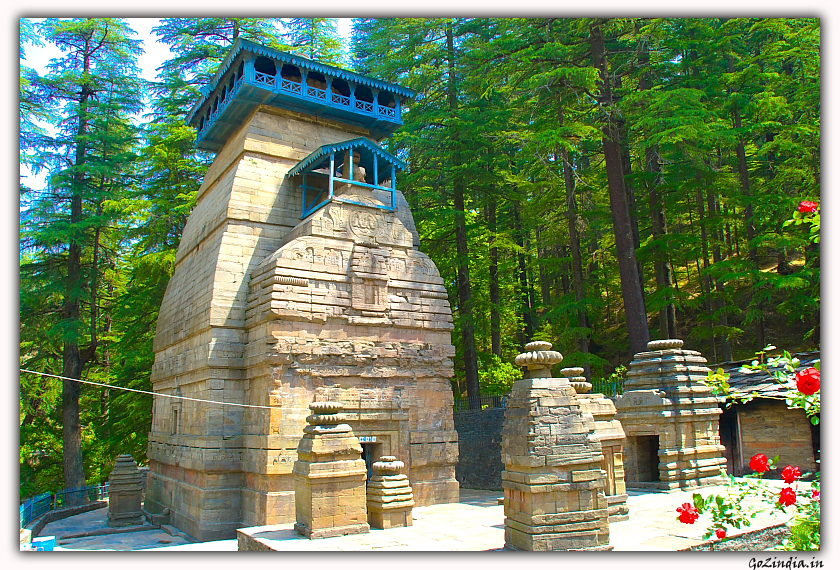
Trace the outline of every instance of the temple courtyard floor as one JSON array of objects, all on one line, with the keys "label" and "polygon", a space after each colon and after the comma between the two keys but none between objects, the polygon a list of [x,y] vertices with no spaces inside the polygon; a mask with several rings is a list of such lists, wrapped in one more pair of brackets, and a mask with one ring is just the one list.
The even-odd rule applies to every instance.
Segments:
[{"label": "temple courtyard floor", "polygon": [[[195,542],[172,527],[140,526],[129,532],[111,532],[106,525],[107,508],[102,508],[49,523],[38,536],[57,536],[56,550],[105,551],[157,550],[162,551],[238,551],[240,544],[248,543],[249,549],[304,552],[345,551],[488,551],[504,549],[504,508],[499,502],[502,492],[462,489],[459,503],[420,507],[413,509],[414,524],[410,527],[382,530],[372,529],[370,533],[312,540],[301,537],[292,530],[292,524],[244,528],[239,530],[239,539],[204,542]],[[680,523],[677,519],[676,507],[691,501],[694,490],[663,492],[632,490],[628,492],[629,520],[610,524],[610,543],[616,551],[679,551],[713,542],[702,538],[708,521],[704,516],[694,525]],[[740,530],[728,529],[730,538],[785,524],[790,517],[778,513],[761,515],[754,519],[751,526]],[[725,487],[708,487],[699,491],[705,496],[724,492]]]}]

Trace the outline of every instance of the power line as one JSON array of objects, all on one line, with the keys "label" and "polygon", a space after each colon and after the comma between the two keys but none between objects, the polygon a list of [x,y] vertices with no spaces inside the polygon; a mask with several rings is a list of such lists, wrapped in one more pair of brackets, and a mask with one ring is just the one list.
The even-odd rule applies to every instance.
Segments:
[{"label": "power line", "polygon": [[122,390],[133,392],[177,399],[201,402],[223,405],[248,408],[275,409],[274,407],[270,406],[253,405],[236,403],[224,402],[174,395],[134,389],[118,386],[72,378],[23,369],[18,369],[23,372],[48,377],[61,379],[113,389]]}]

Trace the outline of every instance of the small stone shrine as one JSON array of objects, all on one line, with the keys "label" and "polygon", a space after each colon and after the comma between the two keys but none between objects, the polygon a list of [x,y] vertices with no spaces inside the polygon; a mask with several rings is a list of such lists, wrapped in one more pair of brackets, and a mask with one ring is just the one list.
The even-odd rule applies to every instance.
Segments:
[{"label": "small stone shrine", "polygon": [[627,487],[680,489],[723,483],[722,473],[725,468],[724,448],[720,442],[718,421],[721,413],[718,400],[704,383],[709,370],[705,365],[706,361],[699,352],[682,349],[683,341],[678,339],[649,341],[648,352],[637,353],[629,368],[623,394],[616,402],[617,418],[621,423],[627,438],[625,457],[625,474]]},{"label": "small stone shrine", "polygon": [[531,342],[526,347],[526,353],[517,356],[515,364],[528,367],[530,378],[515,381],[508,400],[502,437],[502,457],[505,468],[503,475],[506,549],[535,551],[564,550],[610,550],[609,536],[608,503],[605,495],[606,473],[601,467],[604,460],[601,443],[595,433],[595,419],[583,409],[568,379],[551,377],[551,367],[562,360],[562,354],[550,350],[552,344],[545,342]]},{"label": "small stone shrine", "polygon": [[409,526],[413,525],[412,510],[414,504],[413,495],[407,476],[399,472],[405,465],[394,456],[382,456],[379,461],[372,463],[373,475],[367,486],[367,503],[368,521],[371,527],[381,529],[386,529]]},{"label": "small stone shrine", "polygon": [[370,528],[367,522],[365,485],[367,477],[365,462],[361,458],[362,448],[343,414],[339,413],[344,406],[337,402],[316,402],[309,405],[313,413],[306,418],[308,424],[298,446],[298,459],[294,466],[295,492],[296,531],[310,539],[365,533],[369,532]]},{"label": "small stone shrine", "polygon": [[106,524],[111,527],[123,527],[143,524],[144,518],[141,506],[141,496],[143,492],[143,477],[131,455],[124,454],[117,457],[115,466],[109,477],[109,510]]},{"label": "small stone shrine", "polygon": [[583,410],[592,414],[595,421],[595,433],[601,444],[604,457],[602,468],[606,473],[606,484],[605,493],[607,499],[610,523],[629,520],[629,508],[627,504],[628,497],[626,493],[623,455],[625,440],[625,435],[620,422],[615,418],[616,408],[612,400],[599,393],[590,393],[592,386],[583,375],[584,368],[563,368],[560,373],[569,380],[576,393]]},{"label": "small stone shrine", "polygon": [[455,474],[458,452],[450,379],[454,373],[453,321],[446,288],[435,264],[420,249],[419,236],[396,174],[407,165],[379,144],[402,125],[402,108],[414,95],[413,90],[238,39],[188,114],[187,122],[197,130],[196,147],[217,154],[206,174],[183,234],[158,318],[151,381],[155,392],[194,400],[155,396],[148,452],[150,470],[145,509],[155,515],[171,508],[171,524],[202,541],[235,537],[237,527],[294,523],[296,508],[293,467],[311,401],[343,402],[344,416],[362,446],[362,457],[368,465],[385,455],[401,457],[418,506],[458,501],[459,489]]}]

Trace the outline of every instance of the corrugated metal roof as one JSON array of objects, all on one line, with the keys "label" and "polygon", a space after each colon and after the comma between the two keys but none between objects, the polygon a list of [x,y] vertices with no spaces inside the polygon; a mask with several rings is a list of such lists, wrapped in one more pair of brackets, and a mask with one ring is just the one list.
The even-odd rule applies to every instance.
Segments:
[{"label": "corrugated metal roof", "polygon": [[[753,359],[741,361],[707,365],[714,373],[720,368],[730,375],[728,381],[733,395],[744,396],[757,393],[757,397],[780,399],[785,399],[787,389],[791,388],[796,389],[795,382],[790,386],[782,385],[771,375],[763,371],[750,372],[741,368],[745,365],[751,364]],[[814,362],[820,359],[820,351],[792,355],[800,360],[799,370],[814,366]]]}]

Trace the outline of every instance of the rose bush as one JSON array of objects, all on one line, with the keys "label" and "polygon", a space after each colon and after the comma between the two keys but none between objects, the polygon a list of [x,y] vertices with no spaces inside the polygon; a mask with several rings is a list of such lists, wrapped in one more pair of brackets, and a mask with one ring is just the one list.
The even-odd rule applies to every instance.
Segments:
[{"label": "rose bush", "polygon": [[770,469],[769,465],[769,461],[766,455],[762,454],[757,454],[751,458],[750,463],[750,467],[753,471],[761,473],[768,471]]},{"label": "rose bush", "polygon": [[809,201],[802,201],[799,206],[798,211],[801,213],[813,213],[817,212],[819,205],[817,202]]},{"label": "rose bush", "polygon": [[[808,487],[800,489],[798,482],[803,475],[798,466],[787,466],[781,471],[786,483],[791,484],[796,483],[796,487],[785,487],[778,492],[760,482],[763,475],[774,468],[778,458],[770,460],[764,454],[757,454],[751,458],[750,464],[760,468],[740,481],[731,476],[726,494],[703,496],[697,492],[693,496],[693,504],[685,503],[677,509],[679,522],[694,524],[703,514],[709,514],[712,519],[703,537],[708,539],[714,534],[720,541],[727,538],[727,526],[740,529],[751,525],[752,519],[769,508],[773,512],[791,513],[785,509],[793,507],[794,513],[791,535],[781,546],[784,550],[819,550],[820,536],[819,480],[813,481]],[[766,506],[758,507],[749,506],[745,500],[750,498],[757,499]]]},{"label": "rose bush", "polygon": [[[808,488],[800,489],[800,480],[804,475],[799,466],[789,465],[780,471],[784,482],[795,487],[785,487],[778,493],[760,481],[763,476],[774,469],[779,457],[770,460],[765,454],[755,454],[748,463],[753,472],[740,481],[731,476],[726,494],[704,497],[698,493],[692,495],[697,516],[683,516],[685,504],[678,520],[693,525],[701,515],[709,513],[712,520],[703,538],[714,536],[725,541],[727,527],[741,528],[750,525],[751,520],[760,513],[768,510],[794,513],[791,525],[791,537],[780,546],[786,550],[820,550],[820,508],[819,471]],[[820,361],[805,370],[797,370],[801,362],[786,351],[781,356],[765,358],[766,352],[776,348],[769,345],[751,364],[742,367],[742,372],[751,373],[762,371],[772,376],[784,387],[786,404],[791,408],[802,408],[814,425],[819,424],[820,402]],[[707,384],[716,394],[728,396],[728,406],[737,401],[748,402],[758,395],[732,395],[728,381],[730,376],[722,370],[710,372]],[[747,506],[745,499],[758,499],[764,507],[757,508]]]},{"label": "rose bush", "polygon": [[[693,494],[693,505],[686,503],[676,510],[680,513],[678,520],[687,524],[694,524],[701,515],[709,513],[712,520],[703,538],[709,538],[714,534],[720,540],[726,540],[728,527],[740,528],[748,525],[759,512],[772,511],[793,514],[790,526],[791,536],[776,548],[794,551],[820,550],[820,491],[819,470],[814,475],[814,480],[807,486],[800,480],[809,473],[803,474],[798,466],[788,465],[780,473],[787,486],[777,492],[761,481],[764,474],[774,469],[779,457],[770,460],[765,454],[755,454],[750,461],[750,467],[754,473],[745,476],[743,480],[737,480],[731,475],[725,494],[705,497],[698,493]],[[766,353],[776,348],[768,345],[752,363],[741,368],[744,373],[764,372],[775,378],[784,388],[786,405],[790,408],[802,408],[813,425],[818,425],[820,412],[820,365],[818,360],[809,368],[799,371],[800,361],[785,350],[781,356],[765,358]],[[820,243],[820,215],[819,202],[802,201],[790,220],[784,222],[783,227],[794,225],[809,225],[809,240],[816,245]],[[749,402],[760,394],[738,395],[732,394],[728,375],[721,368],[714,372],[710,371],[706,383],[716,395],[727,396],[727,407],[736,402]],[[763,507],[749,507],[746,499],[759,499]]]},{"label": "rose bush", "polygon": [[801,472],[798,466],[788,466],[783,469],[782,473],[782,477],[786,484],[790,484],[801,477]]},{"label": "rose bush", "polygon": [[815,368],[809,368],[803,371],[797,372],[796,377],[796,381],[797,389],[803,394],[808,395],[812,395],[820,390],[820,371]]}]

